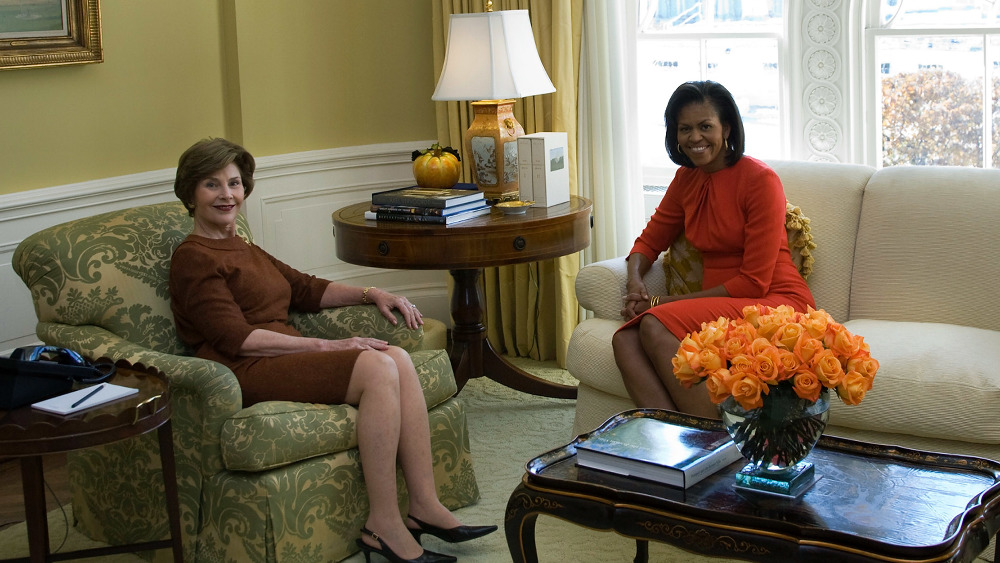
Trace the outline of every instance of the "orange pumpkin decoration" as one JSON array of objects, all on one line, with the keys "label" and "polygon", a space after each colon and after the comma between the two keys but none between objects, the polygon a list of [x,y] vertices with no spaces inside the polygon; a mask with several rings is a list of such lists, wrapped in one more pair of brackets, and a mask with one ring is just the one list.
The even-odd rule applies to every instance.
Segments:
[{"label": "orange pumpkin decoration", "polygon": [[436,189],[451,188],[457,183],[461,173],[460,158],[457,151],[450,147],[441,147],[437,142],[424,151],[414,151],[412,155],[414,178],[419,186]]}]

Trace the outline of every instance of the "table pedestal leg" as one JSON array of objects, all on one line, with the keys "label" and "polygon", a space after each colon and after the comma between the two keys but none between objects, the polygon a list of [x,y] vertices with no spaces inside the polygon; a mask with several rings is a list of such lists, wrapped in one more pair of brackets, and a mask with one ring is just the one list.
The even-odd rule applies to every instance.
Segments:
[{"label": "table pedestal leg", "polygon": [[486,328],[483,324],[483,297],[478,283],[481,273],[479,269],[450,270],[454,283],[451,303],[452,315],[454,323],[453,336],[455,347],[452,351],[452,362],[458,389],[461,390],[469,379],[485,376],[506,386],[526,393],[550,397],[571,399],[576,398],[576,387],[552,383],[528,373],[512,365],[493,349],[487,338]]},{"label": "table pedestal leg", "polygon": [[42,563],[48,560],[49,550],[49,539],[46,510],[42,456],[27,456],[20,459],[23,494],[25,503],[26,525],[28,529],[30,561],[34,563]]}]

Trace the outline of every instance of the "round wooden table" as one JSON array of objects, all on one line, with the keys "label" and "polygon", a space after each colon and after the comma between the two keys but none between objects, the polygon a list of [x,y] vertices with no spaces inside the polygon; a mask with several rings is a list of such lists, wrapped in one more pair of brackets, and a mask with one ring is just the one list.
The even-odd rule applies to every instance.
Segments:
[{"label": "round wooden table", "polygon": [[[172,548],[174,562],[182,562],[181,532],[172,436],[169,389],[164,374],[119,361],[115,375],[107,382],[139,389],[137,394],[68,415],[62,416],[35,409],[28,405],[6,411],[0,410],[0,457],[20,457],[22,483],[29,540],[30,559],[31,563],[167,548]],[[42,455],[86,448],[114,442],[143,434],[157,429],[171,535],[170,539],[81,550],[50,555],[42,461]]]},{"label": "round wooden table", "polygon": [[364,212],[370,208],[370,202],[363,202],[340,209],[333,214],[337,258],[353,264],[382,268],[433,270],[449,270],[455,282],[451,301],[454,347],[451,357],[459,390],[472,378],[486,376],[511,388],[538,395],[561,398],[576,398],[576,387],[551,383],[520,370],[506,361],[489,343],[483,323],[483,300],[478,281],[483,268],[531,262],[563,256],[582,250],[589,245],[591,225],[591,201],[572,195],[569,202],[551,207],[531,207],[522,215],[508,215],[495,208],[490,214],[447,226],[431,224],[364,220]]}]

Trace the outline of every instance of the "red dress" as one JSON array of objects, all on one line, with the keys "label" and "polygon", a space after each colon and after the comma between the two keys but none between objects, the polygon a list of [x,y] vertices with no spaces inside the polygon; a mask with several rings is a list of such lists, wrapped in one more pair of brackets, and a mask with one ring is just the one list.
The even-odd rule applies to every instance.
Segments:
[{"label": "red dress", "polygon": [[745,306],[759,303],[771,306],[788,305],[800,311],[815,305],[811,292],[795,266],[788,246],[785,225],[786,201],[782,185],[776,173],[761,161],[745,156],[734,165],[710,174],[696,168],[681,167],[646,227],[636,241],[630,253],[640,252],[652,261],[668,248],[682,231],[693,246],[700,251],[703,261],[703,289],[723,285],[731,297],[691,298],[660,304],[626,323],[622,328],[634,325],[644,314],[654,314],[679,340],[692,331],[700,330],[703,323],[722,317],[739,318]]}]

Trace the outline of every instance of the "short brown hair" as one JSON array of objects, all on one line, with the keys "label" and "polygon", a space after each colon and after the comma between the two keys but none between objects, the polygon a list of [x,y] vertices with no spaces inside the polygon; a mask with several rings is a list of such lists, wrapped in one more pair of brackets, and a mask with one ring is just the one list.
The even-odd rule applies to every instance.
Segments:
[{"label": "short brown hair", "polygon": [[198,183],[215,172],[231,164],[235,164],[240,171],[245,197],[249,196],[254,186],[255,161],[252,155],[241,146],[222,138],[210,138],[199,141],[186,150],[179,159],[174,186],[175,195],[188,209],[189,215],[193,216],[194,211],[191,206]]}]

